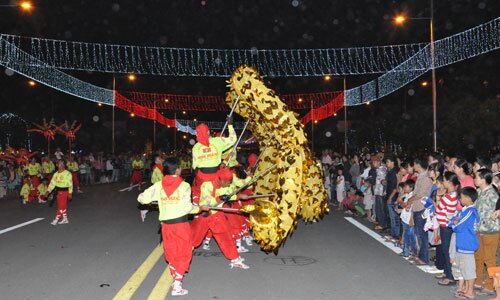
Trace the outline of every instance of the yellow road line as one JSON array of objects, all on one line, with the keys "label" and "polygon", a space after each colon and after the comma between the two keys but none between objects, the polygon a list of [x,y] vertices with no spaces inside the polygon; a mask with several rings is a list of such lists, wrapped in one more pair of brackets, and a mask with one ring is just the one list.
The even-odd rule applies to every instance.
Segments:
[{"label": "yellow road line", "polygon": [[159,244],[151,253],[141,265],[118,292],[113,298],[113,300],[127,300],[131,299],[141,284],[145,279],[154,266],[157,262],[163,255],[163,245]]},{"label": "yellow road line", "polygon": [[147,299],[148,300],[164,300],[167,298],[169,290],[173,282],[173,278],[167,265],[167,266],[162,274],[158,280],[155,286],[149,295]]}]

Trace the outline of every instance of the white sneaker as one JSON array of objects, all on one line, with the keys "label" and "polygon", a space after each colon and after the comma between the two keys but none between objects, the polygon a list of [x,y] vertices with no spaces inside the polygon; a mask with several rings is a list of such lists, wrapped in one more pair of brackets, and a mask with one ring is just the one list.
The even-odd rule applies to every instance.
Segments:
[{"label": "white sneaker", "polygon": [[77,192],[78,193],[83,193],[83,190],[82,192],[79,188]]},{"label": "white sneaker", "polygon": [[251,236],[246,236],[243,238],[247,246],[252,246],[253,244],[252,240],[253,242],[253,240]]},{"label": "white sneaker", "polygon": [[210,250],[210,244],[207,243],[203,243],[202,249],[205,250]]},{"label": "white sneaker", "polygon": [[38,203],[46,203],[46,201],[45,201],[40,197],[38,197]]},{"label": "white sneaker", "polygon": [[67,218],[63,218],[59,223],[56,223],[60,225],[61,224],[69,224],[69,220]]},{"label": "white sneaker", "polygon": [[432,274],[437,274],[442,273],[445,271],[437,269],[435,266],[430,266],[425,268],[424,267],[425,272]]},{"label": "white sneaker", "polygon": [[245,270],[250,268],[249,266],[243,263],[243,259],[240,257],[236,258],[238,259],[231,260],[230,267],[231,269],[236,268],[238,268],[245,269]]},{"label": "white sneaker", "polygon": [[26,205],[27,201],[28,200],[23,199],[22,202],[23,205]]},{"label": "white sneaker", "polygon": [[141,210],[140,213],[141,219],[143,223],[145,221],[148,210]]},{"label": "white sneaker", "polygon": [[173,286],[172,284],[172,288],[171,295],[174,296],[181,296],[186,295],[188,294],[188,290],[182,288],[182,283],[178,281],[174,281]]},{"label": "white sneaker", "polygon": [[249,251],[249,250],[241,245],[240,244],[237,248],[238,253],[245,253]]},{"label": "white sneaker", "polygon": [[55,218],[51,223],[51,225],[55,225],[54,226],[58,224],[58,218]]}]

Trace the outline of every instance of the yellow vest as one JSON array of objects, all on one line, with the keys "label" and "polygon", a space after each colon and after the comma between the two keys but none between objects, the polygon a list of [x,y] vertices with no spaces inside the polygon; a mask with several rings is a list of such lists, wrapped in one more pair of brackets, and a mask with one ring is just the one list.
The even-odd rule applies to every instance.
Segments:
[{"label": "yellow vest", "polygon": [[48,190],[50,193],[55,187],[62,188],[68,188],[70,195],[73,191],[72,173],[67,170],[63,170],[65,171],[59,172],[60,171],[55,172],[49,185]]},{"label": "yellow vest", "polygon": [[199,207],[195,206],[191,203],[191,189],[188,183],[182,182],[176,190],[172,194],[169,198],[162,187],[162,183],[161,181],[154,184],[139,195],[138,200],[141,204],[149,204],[155,201],[158,203],[159,213],[159,221],[165,221],[179,218],[188,214],[195,214],[200,212]]},{"label": "yellow vest", "polygon": [[55,170],[55,166],[53,162],[51,161],[47,162],[43,162],[42,164],[42,168],[43,174],[49,174],[54,172]]},{"label": "yellow vest", "polygon": [[68,162],[67,165],[67,169],[71,172],[77,172],[79,170],[78,163],[75,161],[71,162]]},{"label": "yellow vest", "polygon": [[193,169],[198,168],[206,168],[217,167],[220,165],[222,157],[222,153],[231,147],[237,141],[236,133],[232,125],[228,127],[229,132],[229,136],[227,138],[221,137],[210,138],[208,147],[200,143],[196,143],[193,147],[192,152],[192,156],[193,160],[192,167]]},{"label": "yellow vest", "polygon": [[38,163],[34,163],[36,164],[29,163],[27,167],[28,171],[28,175],[32,176],[36,176],[39,175],[41,169],[41,165]]},{"label": "yellow vest", "polygon": [[133,159],[132,164],[133,169],[142,169],[144,166],[143,162],[140,160],[136,161],[138,160],[134,160]]}]

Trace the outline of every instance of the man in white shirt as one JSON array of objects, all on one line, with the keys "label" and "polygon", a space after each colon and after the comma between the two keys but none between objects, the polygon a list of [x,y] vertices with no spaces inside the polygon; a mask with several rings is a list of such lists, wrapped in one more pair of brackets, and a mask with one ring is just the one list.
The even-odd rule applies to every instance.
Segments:
[{"label": "man in white shirt", "polygon": [[64,156],[64,153],[60,150],[62,149],[58,147],[55,153],[54,154],[57,160],[62,160]]}]

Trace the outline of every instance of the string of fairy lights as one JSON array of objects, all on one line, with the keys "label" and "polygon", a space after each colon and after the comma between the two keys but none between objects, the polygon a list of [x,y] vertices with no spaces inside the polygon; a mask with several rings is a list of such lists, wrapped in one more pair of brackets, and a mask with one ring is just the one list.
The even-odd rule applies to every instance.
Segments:
[{"label": "string of fairy lights", "polygon": [[[144,54],[151,53],[153,48],[130,46],[95,44],[39,39],[0,34],[0,65],[40,82],[48,86],[80,98],[114,106],[114,91],[96,86],[78,79],[59,70],[56,68],[79,70],[126,73],[132,67],[137,68],[134,72],[138,73],[156,70],[162,74],[164,67],[159,67],[161,60],[160,56],[143,57]],[[345,91],[345,106],[354,106],[377,100],[399,89],[431,69],[431,53],[429,44],[410,44],[408,45],[338,49],[325,49],[295,50],[255,50],[263,55],[263,61],[252,60],[257,67],[261,66],[265,74],[272,76],[321,76],[325,74],[322,70],[325,64],[334,66],[328,74],[347,75],[388,72],[365,84]],[[500,17],[455,35],[434,42],[434,67],[438,68],[496,50],[500,47]],[[169,70],[175,73],[182,69],[183,74],[169,74],[181,76],[224,76],[228,76],[230,72],[226,74],[216,72],[204,75],[199,75],[206,71],[205,60],[179,60],[181,56],[190,57],[187,53],[192,50],[208,51],[210,49],[193,49],[161,48],[165,51],[177,51],[183,55],[173,56],[177,61],[174,69]],[[192,133],[198,122],[187,120],[177,120],[176,125],[181,131]],[[382,62],[376,54],[372,63],[370,56],[362,55],[363,51],[380,51]],[[24,40],[28,40],[32,48],[28,51],[22,50]],[[281,61],[274,51],[283,51],[288,54]],[[233,59],[221,60],[225,67],[238,60]],[[83,52],[74,48],[76,44],[86,44]],[[292,64],[288,59],[293,56],[301,59]],[[86,52],[90,46],[94,56],[87,56]],[[326,63],[324,58],[318,59],[327,53],[330,63]],[[237,50],[216,50],[226,54]],[[158,66],[154,67],[153,58],[158,60]],[[113,52],[109,49],[120,49],[120,53]],[[78,53],[79,60],[75,60],[75,53]],[[116,59],[109,53],[117,54]],[[217,121],[212,126],[219,126]],[[337,56],[329,55],[337,52]],[[384,69],[392,65],[392,69]]]},{"label": "string of fairy lights", "polygon": [[[423,43],[367,47],[317,49],[207,49],[185,48],[147,47],[132,45],[121,45],[79,42],[0,34],[0,37],[31,55],[35,58],[57,69],[92,71],[108,73],[127,73],[174,76],[229,77],[237,67],[244,64],[255,66],[263,75],[272,77],[315,76],[332,75],[357,75],[364,74],[385,73],[404,61],[413,56],[427,45]],[[420,68],[418,64],[410,68]],[[25,63],[33,64],[31,60]]]}]

